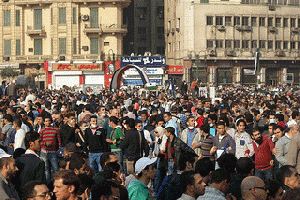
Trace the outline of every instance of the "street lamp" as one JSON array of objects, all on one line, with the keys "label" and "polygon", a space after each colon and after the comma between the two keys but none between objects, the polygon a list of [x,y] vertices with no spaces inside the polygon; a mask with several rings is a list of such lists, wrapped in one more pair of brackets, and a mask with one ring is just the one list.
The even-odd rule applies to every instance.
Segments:
[{"label": "street lamp", "polygon": [[259,52],[259,48],[257,48],[255,55],[255,68],[257,68],[257,79],[258,89],[262,88],[261,87],[261,83],[260,70],[259,55],[260,55]]},{"label": "street lamp", "polygon": [[111,61],[110,52],[112,52],[113,58],[113,64],[109,64],[108,69],[110,73],[114,73],[115,69],[115,54],[113,50],[111,49],[109,49],[108,54],[108,61],[110,62]]}]

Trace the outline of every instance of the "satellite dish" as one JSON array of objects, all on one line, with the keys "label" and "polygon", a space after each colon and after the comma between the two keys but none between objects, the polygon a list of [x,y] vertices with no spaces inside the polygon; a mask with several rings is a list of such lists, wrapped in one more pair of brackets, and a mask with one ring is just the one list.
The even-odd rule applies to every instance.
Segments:
[{"label": "satellite dish", "polygon": [[115,69],[114,65],[113,64],[109,64],[108,67],[108,68],[110,72],[110,73],[114,73]]}]

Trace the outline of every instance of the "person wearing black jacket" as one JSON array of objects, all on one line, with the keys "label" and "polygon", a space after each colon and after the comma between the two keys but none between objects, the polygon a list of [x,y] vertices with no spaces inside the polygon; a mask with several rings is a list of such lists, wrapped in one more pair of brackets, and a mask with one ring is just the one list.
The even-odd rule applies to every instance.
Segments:
[{"label": "person wearing black jacket", "polygon": [[68,122],[63,125],[62,126],[60,130],[61,142],[62,147],[65,147],[66,144],[71,143],[75,143],[75,124],[76,126],[75,119],[75,114],[73,113],[71,113],[67,115],[68,119]]},{"label": "person wearing black jacket", "polygon": [[85,132],[86,136],[86,144],[88,148],[89,152],[89,164],[93,169],[95,172],[102,171],[102,169],[100,163],[100,158],[103,153],[109,151],[108,146],[109,146],[106,141],[106,134],[105,129],[101,128],[97,126],[97,117],[96,115],[92,115],[90,119],[90,128],[87,128]]},{"label": "person wearing black jacket", "polygon": [[46,183],[45,170],[45,163],[38,155],[38,153],[41,149],[41,141],[40,134],[36,132],[28,132],[25,136],[25,145],[27,149],[25,153],[20,157],[16,159],[16,165],[19,170],[16,177],[15,176],[16,183],[15,183],[17,191],[20,192],[23,186],[27,183],[33,180],[38,180],[44,182],[42,183]]},{"label": "person wearing black jacket", "polygon": [[125,133],[125,138],[121,141],[120,145],[121,151],[125,151],[125,159],[127,170],[127,174],[131,174],[134,173],[134,165],[137,160],[142,157],[147,157],[149,154],[149,147],[144,135],[143,131],[138,132],[136,128],[135,127],[135,120],[130,118],[128,119],[127,119],[125,124],[126,124],[127,129]]}]

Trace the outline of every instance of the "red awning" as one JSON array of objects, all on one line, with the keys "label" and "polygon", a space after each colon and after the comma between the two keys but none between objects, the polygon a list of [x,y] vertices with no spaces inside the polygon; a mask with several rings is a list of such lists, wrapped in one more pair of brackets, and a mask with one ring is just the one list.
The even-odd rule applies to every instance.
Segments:
[{"label": "red awning", "polygon": [[167,73],[170,74],[183,74],[183,66],[179,65],[167,65],[166,68]]}]

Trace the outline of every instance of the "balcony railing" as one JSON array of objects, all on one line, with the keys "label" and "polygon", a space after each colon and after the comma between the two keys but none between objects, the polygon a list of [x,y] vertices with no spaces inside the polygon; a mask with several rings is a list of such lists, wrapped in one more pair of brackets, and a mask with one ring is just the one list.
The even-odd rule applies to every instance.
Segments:
[{"label": "balcony railing", "polygon": [[102,25],[95,27],[91,27],[87,24],[85,24],[84,32],[87,34],[89,34],[96,33],[100,35],[104,33],[111,33],[118,34],[118,33],[122,34],[126,34],[127,32],[127,25],[117,25],[113,24],[109,25]]},{"label": "balcony railing", "polygon": [[31,36],[35,36],[37,35],[42,37],[46,36],[45,28],[43,25],[41,29],[35,29],[35,28],[31,26],[27,26],[27,34]]},{"label": "balcony railing", "polygon": [[39,5],[48,4],[52,4],[53,0],[32,0],[28,1],[20,0],[15,0],[14,2],[15,4],[20,6],[25,5],[27,6],[32,5]]}]

